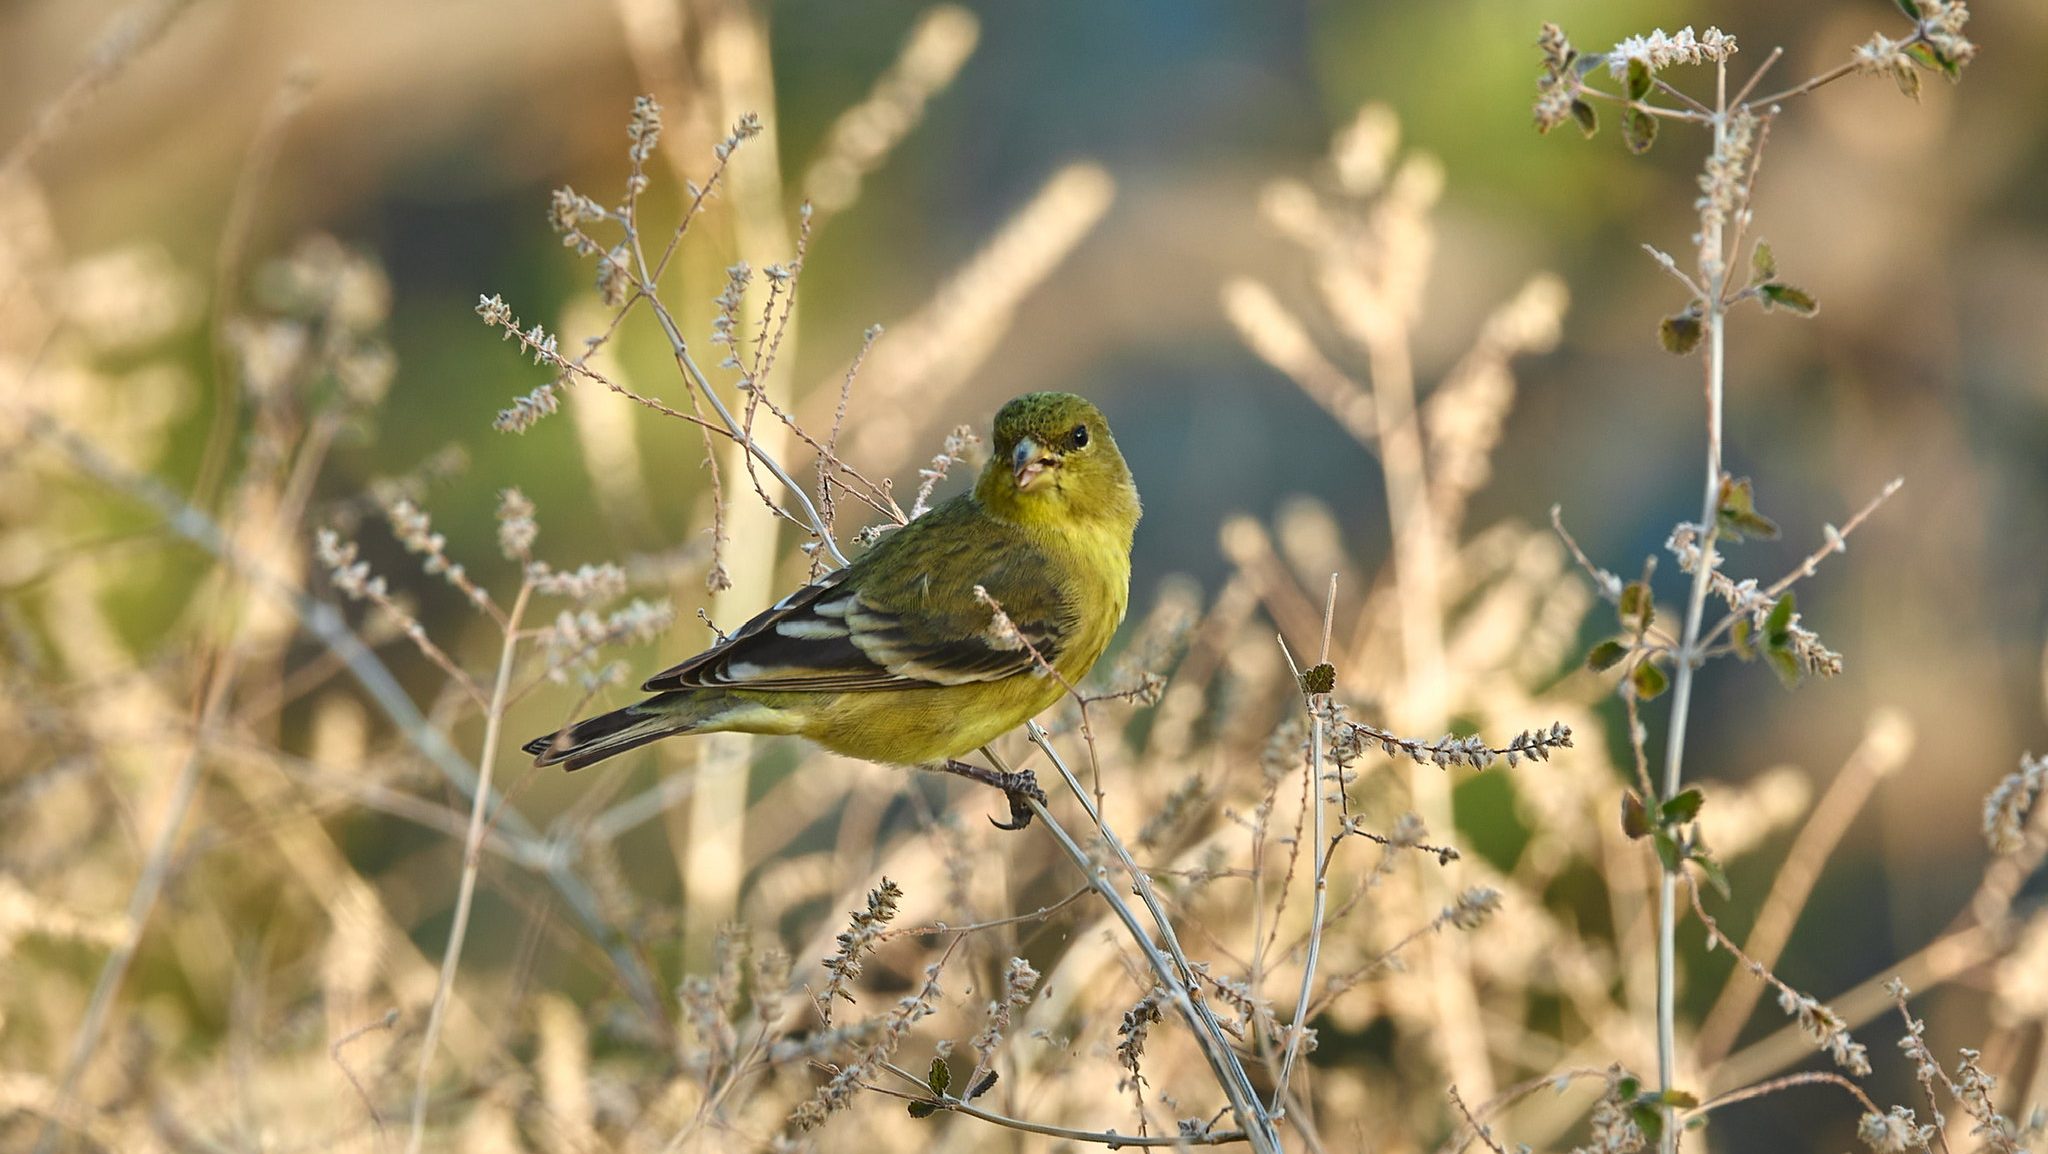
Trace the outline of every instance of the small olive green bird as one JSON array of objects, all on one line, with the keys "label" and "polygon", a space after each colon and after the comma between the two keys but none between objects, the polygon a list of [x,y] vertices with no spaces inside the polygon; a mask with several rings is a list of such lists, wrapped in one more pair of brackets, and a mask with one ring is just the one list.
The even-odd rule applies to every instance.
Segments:
[{"label": "small olive green bird", "polygon": [[[954,761],[1045,710],[1085,675],[1103,653],[1127,611],[1131,544],[1141,505],[1129,470],[1099,409],[1078,395],[1042,391],[1017,397],[997,412],[992,456],[973,488],[891,533],[852,563],[789,595],[717,645],[645,681],[650,698],[528,742],[536,764],[575,770],[667,736],[724,732],[803,736],[836,753],[871,761],[945,769],[1003,789],[1012,805],[1010,829],[1029,824],[1028,798],[1044,799],[1028,773],[1007,774]],[[1015,630],[1004,630],[976,586],[1000,607]]]}]

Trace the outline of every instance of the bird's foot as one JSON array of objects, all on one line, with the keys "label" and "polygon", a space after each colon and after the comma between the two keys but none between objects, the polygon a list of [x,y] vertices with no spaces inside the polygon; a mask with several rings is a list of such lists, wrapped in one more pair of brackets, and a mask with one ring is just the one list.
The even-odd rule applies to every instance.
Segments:
[{"label": "bird's foot", "polygon": [[1005,794],[1010,806],[1010,820],[1005,822],[989,819],[996,828],[1010,831],[1026,829],[1033,820],[1032,801],[1044,806],[1049,800],[1031,771],[1005,772],[950,759],[941,766],[943,770],[998,789]]}]

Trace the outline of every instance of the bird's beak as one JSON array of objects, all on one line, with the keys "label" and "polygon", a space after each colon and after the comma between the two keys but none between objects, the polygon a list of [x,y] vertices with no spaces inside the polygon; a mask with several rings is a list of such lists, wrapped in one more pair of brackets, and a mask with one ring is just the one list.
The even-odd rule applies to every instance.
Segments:
[{"label": "bird's beak", "polygon": [[1011,465],[1017,487],[1021,490],[1028,489],[1035,479],[1047,470],[1060,464],[1058,458],[1048,453],[1029,436],[1019,439],[1011,455]]}]

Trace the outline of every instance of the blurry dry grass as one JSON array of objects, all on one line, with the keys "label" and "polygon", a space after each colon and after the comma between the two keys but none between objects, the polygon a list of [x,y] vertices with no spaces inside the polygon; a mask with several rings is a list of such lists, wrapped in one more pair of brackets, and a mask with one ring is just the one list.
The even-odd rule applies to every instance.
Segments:
[{"label": "blurry dry grass", "polygon": [[[619,764],[578,779],[579,801],[543,827],[520,808],[529,770],[500,739],[545,730],[620,680],[680,603],[731,627],[831,556],[833,534],[910,515],[896,491],[970,413],[958,398],[1017,310],[1106,212],[1115,185],[1085,161],[1053,174],[954,276],[825,380],[790,389],[804,244],[846,206],[974,50],[973,16],[935,8],[794,184],[816,207],[792,219],[774,150],[748,138],[774,122],[764,27],[751,14],[618,3],[645,88],[628,180],[699,181],[680,261],[714,228],[761,269],[733,270],[715,306],[731,363],[701,370],[655,287],[666,236],[634,203],[557,201],[555,216],[598,278],[555,328],[485,307],[549,372],[501,425],[522,428],[566,402],[599,507],[628,522],[664,499],[635,445],[640,420],[698,421],[714,477],[684,547],[657,558],[547,564],[546,521],[505,477],[498,542],[442,540],[428,517],[441,460],[338,503],[314,499],[333,447],[372,426],[396,368],[383,336],[389,294],[376,264],[321,236],[257,263],[241,252],[270,156],[303,91],[287,85],[252,148],[212,282],[146,246],[81,257],[63,251],[30,165],[9,165],[0,197],[0,410],[24,415],[0,443],[0,579],[6,636],[0,743],[13,752],[0,801],[0,1149],[392,1149],[407,1142],[448,1150],[1041,1149],[1122,1135],[1210,1142],[1239,1127],[1200,1033],[1174,1014],[1168,953],[1293,1149],[1458,1150],[1483,1140],[1461,1116],[1537,1148],[1627,1149],[1622,1075],[1656,1065],[1656,859],[1616,821],[1630,734],[1610,735],[1612,684],[1579,662],[1599,602],[1548,525],[1466,523],[1516,400],[1511,361],[1556,343],[1566,291],[1542,274],[1498,306],[1442,381],[1418,380],[1413,351],[1443,175],[1380,108],[1360,113],[1314,178],[1274,180],[1259,213],[1313,271],[1315,311],[1252,279],[1223,288],[1224,308],[1250,346],[1378,457],[1386,476],[1392,564],[1370,576],[1328,507],[1297,501],[1273,524],[1233,520],[1218,542],[1231,570],[1212,597],[1171,582],[1077,698],[994,752],[1049,777],[1055,750],[1080,787],[1054,805],[1092,869],[1086,877],[1041,832],[996,836],[979,825],[991,798],[777,741],[668,742],[651,784]],[[2032,1073],[2006,1110],[2048,1090],[2048,921],[2014,899],[2048,850],[2037,761],[2002,793],[2007,846],[1950,933],[1828,1003],[1845,1030],[1893,1012],[1892,973],[1916,990],[1982,979],[1996,1020],[1981,1067]],[[1879,710],[1821,798],[1796,767],[1714,784],[1705,823],[1721,863],[1792,846],[1742,949],[1772,967],[1851,818],[1912,756],[1912,727]],[[1739,966],[1688,1045],[1687,1082],[1716,1109],[1812,1054],[1798,1025],[1741,1044],[1761,986]],[[169,428],[203,391],[150,354],[200,323],[210,325],[223,413],[194,492],[162,486]],[[1459,846],[1451,790],[1479,764],[1504,780],[1519,846]],[[679,376],[663,391],[628,381],[598,343],[635,309],[675,344]],[[138,625],[120,612],[125,595],[169,583],[189,592],[178,615]],[[447,584],[480,626],[436,637],[417,624]],[[1142,939],[1119,919],[1134,881],[1172,917]],[[1335,669],[1305,700],[1288,661]],[[86,82],[57,99],[60,125],[91,99]]]}]

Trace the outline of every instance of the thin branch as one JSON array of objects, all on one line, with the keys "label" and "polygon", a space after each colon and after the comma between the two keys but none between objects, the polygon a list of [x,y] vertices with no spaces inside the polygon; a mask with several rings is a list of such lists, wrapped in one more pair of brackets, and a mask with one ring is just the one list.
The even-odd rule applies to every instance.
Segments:
[{"label": "thin branch", "polygon": [[1831,1071],[1807,1071],[1784,1076],[1717,1096],[1686,1112],[1685,1117],[1689,1118],[1702,1116],[1730,1105],[1763,1097],[1799,1086],[1822,1084],[1838,1086],[1854,1096],[1868,1113],[1881,1115],[1885,1112],[1851,1079]]},{"label": "thin branch", "polygon": [[[1214,1131],[1194,1134],[1182,1133],[1171,1135],[1124,1135],[1113,1130],[1091,1131],[1054,1126],[1011,1117],[987,1110],[949,1094],[934,1096],[927,1090],[921,1094],[908,1093],[869,1083],[862,1083],[863,1088],[904,1101],[922,1103],[1018,1131],[1039,1134],[1070,1141],[1104,1145],[1110,1148],[1212,1146],[1251,1141],[1244,1131]],[[924,1084],[908,1071],[892,1063],[884,1063],[884,1068],[916,1085]]]},{"label": "thin branch", "polygon": [[1026,913],[975,922],[957,924],[934,922],[916,926],[890,928],[875,937],[877,943],[907,936],[925,936],[941,934],[964,934],[1042,920],[1093,892],[1091,888],[1085,886],[1075,890],[1058,900]]},{"label": "thin branch", "polygon": [[455,909],[436,990],[420,1051],[416,1073],[408,1154],[418,1154],[424,1138],[430,1076],[448,1001],[458,969],[470,918],[492,793],[491,786],[501,733],[506,699],[510,688],[518,647],[518,629],[534,591],[531,577],[523,580],[508,616],[479,759],[478,786],[474,794]]},{"label": "thin branch", "polygon": [[330,1059],[348,1081],[365,1108],[377,1137],[380,1148],[385,1144],[387,1136],[385,1122],[373,1099],[355,1072],[342,1057],[342,1049],[369,1033],[393,1028],[399,1019],[399,1012],[394,1008],[378,1019],[356,1027],[334,1041],[329,1048]]},{"label": "thin branch", "polygon": [[[1285,1100],[1290,1077],[1301,1048],[1321,949],[1327,905],[1329,862],[1334,853],[1334,845],[1311,863],[1314,870],[1311,921],[1307,946],[1295,1009],[1271,1101],[1273,1110],[1277,1115]],[[1311,845],[1321,848],[1326,839],[1324,785],[1325,729],[1330,693],[1334,691],[1334,672],[1331,688],[1310,692],[1297,667],[1296,684],[1303,687],[1303,703],[1310,719],[1309,775],[1311,788],[1307,799],[1313,814]],[[1318,662],[1320,666],[1328,663],[1339,575],[1332,573],[1327,589]],[[1291,668],[1295,664],[1282,639],[1280,643]],[[1341,794],[1343,786],[1340,780],[1336,786]]]}]

